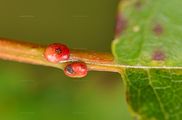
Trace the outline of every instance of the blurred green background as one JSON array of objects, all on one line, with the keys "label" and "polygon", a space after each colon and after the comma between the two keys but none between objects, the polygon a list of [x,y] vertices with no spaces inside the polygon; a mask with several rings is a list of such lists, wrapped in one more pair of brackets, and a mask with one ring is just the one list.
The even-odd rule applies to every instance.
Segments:
[{"label": "blurred green background", "polygon": [[[103,72],[90,72],[86,78],[78,79],[71,79],[65,76],[62,71],[52,68],[41,66],[30,65],[26,64],[0,60],[0,120],[123,120],[131,120],[125,101],[122,81],[119,74]],[[46,44],[54,42],[59,42],[67,44],[72,48],[78,48],[89,49],[99,51],[110,52],[111,41],[113,40],[115,23],[115,18],[117,11],[118,0],[74,0],[70,1],[66,0],[0,0],[0,36],[42,44]]]}]

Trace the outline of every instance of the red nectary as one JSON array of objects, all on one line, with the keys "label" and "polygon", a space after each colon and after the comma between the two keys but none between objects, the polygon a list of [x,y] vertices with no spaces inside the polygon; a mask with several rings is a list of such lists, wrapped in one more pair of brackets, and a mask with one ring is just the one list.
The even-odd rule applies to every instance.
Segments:
[{"label": "red nectary", "polygon": [[52,43],[54,44],[50,44],[45,50],[44,55],[45,57],[48,61],[56,63],[61,61],[68,60],[70,55],[70,51],[68,47],[66,45],[58,43]]},{"label": "red nectary", "polygon": [[65,67],[64,72],[65,74],[70,77],[75,77],[73,78],[78,77],[76,78],[85,77],[87,74],[88,70],[86,64],[82,62],[74,62],[69,64]]}]

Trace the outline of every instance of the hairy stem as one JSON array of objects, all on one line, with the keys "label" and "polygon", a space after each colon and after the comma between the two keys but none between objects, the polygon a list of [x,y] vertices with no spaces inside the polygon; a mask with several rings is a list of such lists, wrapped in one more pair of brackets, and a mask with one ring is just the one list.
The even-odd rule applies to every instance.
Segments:
[{"label": "hairy stem", "polygon": [[65,65],[71,62],[76,61],[82,61],[86,63],[88,67],[89,70],[101,71],[120,72],[120,70],[115,63],[112,54],[108,53],[104,53],[96,52],[92,51],[80,50],[71,49],[71,53],[70,58],[69,60],[58,63],[53,63],[49,62],[45,59],[43,54],[46,47],[47,46],[40,45],[24,42],[12,40],[4,38],[0,38],[0,58],[6,60],[18,61],[19,62],[34,64],[47,66],[54,67],[61,69],[64,69]]}]

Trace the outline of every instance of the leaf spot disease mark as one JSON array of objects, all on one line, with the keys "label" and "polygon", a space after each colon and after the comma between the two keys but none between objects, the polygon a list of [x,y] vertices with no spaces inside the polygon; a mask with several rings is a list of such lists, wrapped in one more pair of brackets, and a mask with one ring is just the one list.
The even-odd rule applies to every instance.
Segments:
[{"label": "leaf spot disease mark", "polygon": [[160,50],[156,50],[153,52],[152,59],[157,61],[161,61],[165,60],[166,57],[164,52]]},{"label": "leaf spot disease mark", "polygon": [[127,28],[127,24],[128,22],[124,16],[122,15],[118,15],[117,18],[116,28],[115,33],[115,37],[117,37],[121,35],[123,31]]},{"label": "leaf spot disease mark", "polygon": [[160,36],[163,32],[164,31],[162,25],[160,24],[156,24],[153,29],[153,33],[154,31],[155,35]]}]

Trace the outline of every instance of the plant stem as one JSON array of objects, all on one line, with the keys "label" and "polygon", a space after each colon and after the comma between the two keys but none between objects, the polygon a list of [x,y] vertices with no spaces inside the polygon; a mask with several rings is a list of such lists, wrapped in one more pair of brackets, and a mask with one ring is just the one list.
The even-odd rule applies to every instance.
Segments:
[{"label": "plant stem", "polygon": [[82,61],[86,63],[88,67],[89,70],[102,71],[118,72],[122,71],[120,69],[122,68],[118,68],[116,63],[114,61],[113,55],[109,53],[93,52],[95,51],[78,50],[72,49],[71,52],[70,58],[69,60],[58,63],[52,63],[48,61],[45,59],[43,54],[46,47],[47,46],[40,45],[24,42],[12,40],[4,38],[0,38],[0,58],[5,60],[9,60],[26,63],[41,65],[55,67],[60,69],[64,69],[65,65],[71,62],[76,61]]}]

